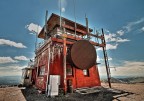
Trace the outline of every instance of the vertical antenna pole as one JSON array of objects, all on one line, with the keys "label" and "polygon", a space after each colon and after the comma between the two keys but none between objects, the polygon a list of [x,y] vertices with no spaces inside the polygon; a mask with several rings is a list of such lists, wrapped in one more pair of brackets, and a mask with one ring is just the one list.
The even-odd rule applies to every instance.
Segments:
[{"label": "vertical antenna pole", "polygon": [[45,32],[47,35],[47,21],[48,11],[46,10],[45,23]]},{"label": "vertical antenna pole", "polygon": [[86,26],[87,33],[88,39],[89,41],[90,37],[89,32],[88,19],[85,13]]},{"label": "vertical antenna pole", "polygon": [[48,37],[47,33],[48,35],[47,26],[48,28],[47,21],[48,11],[46,10],[45,22],[45,26],[44,30],[45,34],[45,39],[49,38]]},{"label": "vertical antenna pole", "polygon": [[[106,52],[106,47],[107,46],[103,47],[103,51],[104,57],[106,68],[107,76],[110,89],[111,87],[110,74],[110,73],[108,61],[108,58]],[[105,38],[101,41],[106,45],[106,43]],[[104,32],[102,28],[102,35],[104,38]]]},{"label": "vertical antenna pole", "polygon": [[60,2],[60,30],[62,25],[61,23],[61,19],[62,21],[61,16],[61,0],[59,0]]},{"label": "vertical antenna pole", "polygon": [[[96,35],[99,36],[99,33],[96,29]],[[97,41],[99,45],[99,40],[97,36]]]},{"label": "vertical antenna pole", "polygon": [[37,27],[37,32],[34,34],[36,34],[36,38],[35,47],[35,53],[37,49],[37,39],[39,31],[39,24]]},{"label": "vertical antenna pole", "polygon": [[48,50],[48,64],[46,65],[48,65],[47,69],[48,67],[47,71],[47,75],[46,88],[46,95],[49,96],[48,88],[48,84],[49,80],[48,82],[49,78],[48,80],[49,76],[50,66],[50,61],[51,55],[50,57],[51,53],[50,54],[51,49],[50,51],[51,45],[49,45]]},{"label": "vertical antenna pole", "polygon": [[[94,34],[96,34],[96,30],[94,26]],[[95,43],[96,41],[96,36],[95,38]]]},{"label": "vertical antenna pole", "polygon": [[75,7],[76,9],[75,4],[75,0],[73,0],[74,6],[74,12],[75,24],[75,38],[76,36],[76,16]]}]

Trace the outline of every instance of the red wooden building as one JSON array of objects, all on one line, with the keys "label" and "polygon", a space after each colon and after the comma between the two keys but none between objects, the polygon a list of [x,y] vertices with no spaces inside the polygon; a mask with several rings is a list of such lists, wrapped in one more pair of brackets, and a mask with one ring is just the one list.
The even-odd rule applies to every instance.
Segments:
[{"label": "red wooden building", "polygon": [[[90,87],[99,86],[101,85],[99,75],[98,69],[96,63],[96,52],[94,46],[98,46],[102,47],[106,46],[103,44],[99,44],[93,41],[85,40],[84,41],[84,37],[87,35],[95,36],[96,35],[90,33],[94,30],[88,28],[88,27],[81,25],[63,17],[61,17],[55,14],[52,14],[48,20],[46,24],[38,35],[38,39],[39,38],[45,39],[44,40],[43,44],[39,44],[39,47],[36,49],[35,66],[33,70],[32,76],[32,80],[38,89],[45,91],[47,91],[48,87],[50,83],[50,75],[59,75],[60,79],[59,89],[61,89],[65,91],[65,92],[69,91],[70,86],[74,89],[86,87]],[[104,38],[101,36],[99,36],[99,38]]]}]

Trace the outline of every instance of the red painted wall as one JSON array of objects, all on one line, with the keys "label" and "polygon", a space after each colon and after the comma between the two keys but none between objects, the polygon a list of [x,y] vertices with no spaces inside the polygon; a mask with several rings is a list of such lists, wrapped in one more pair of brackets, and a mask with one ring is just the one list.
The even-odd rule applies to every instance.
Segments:
[{"label": "red painted wall", "polygon": [[[101,85],[100,81],[99,74],[98,70],[96,66],[93,66],[93,67],[89,69],[89,76],[84,76],[83,74],[83,70],[78,69],[74,67],[73,68],[73,76],[67,76],[67,80],[71,79],[72,81],[72,85],[74,89],[79,88],[86,87],[90,87],[99,86]],[[52,75],[60,75],[60,88],[63,88],[64,86],[64,84],[63,80],[64,82],[63,71],[63,56],[61,52],[60,58],[57,54],[54,58],[54,59],[53,63],[52,60],[50,64],[50,69],[49,74]],[[38,67],[40,68],[41,66],[45,65],[45,75],[41,77],[37,77],[36,80],[36,84],[37,88],[42,89],[40,90],[45,90],[46,88],[47,74],[48,70],[47,72],[48,64],[48,51],[44,52],[46,53],[42,58],[42,55],[40,55],[41,57],[41,59],[40,59]]]},{"label": "red painted wall", "polygon": [[73,83],[74,81],[73,86],[74,88],[89,87],[100,86],[101,85],[99,77],[98,71],[96,66],[93,66],[93,67],[89,69],[89,76],[85,76],[83,73],[83,70],[82,70],[75,68],[74,67],[75,73],[73,80]]}]

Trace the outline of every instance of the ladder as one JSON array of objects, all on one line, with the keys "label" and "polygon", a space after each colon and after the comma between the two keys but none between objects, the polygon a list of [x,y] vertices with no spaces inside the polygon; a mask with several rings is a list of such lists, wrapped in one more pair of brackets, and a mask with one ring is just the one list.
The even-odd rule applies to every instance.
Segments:
[{"label": "ladder", "polygon": [[[104,57],[106,69],[108,82],[109,84],[110,89],[111,87],[111,83],[110,79],[111,81],[111,76],[109,64],[108,59],[106,48],[106,46],[101,48],[103,48],[103,51]],[[102,43],[106,45],[105,37],[104,36],[104,32],[102,28],[102,37],[103,35]]]}]

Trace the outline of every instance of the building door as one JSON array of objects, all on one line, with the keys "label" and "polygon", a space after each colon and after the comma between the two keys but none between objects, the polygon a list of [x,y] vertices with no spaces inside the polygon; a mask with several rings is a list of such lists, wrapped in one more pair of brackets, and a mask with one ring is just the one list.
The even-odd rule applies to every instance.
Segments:
[{"label": "building door", "polygon": [[58,75],[50,75],[49,83],[48,90],[48,96],[54,96],[58,95],[59,91],[60,80],[60,76]]}]

